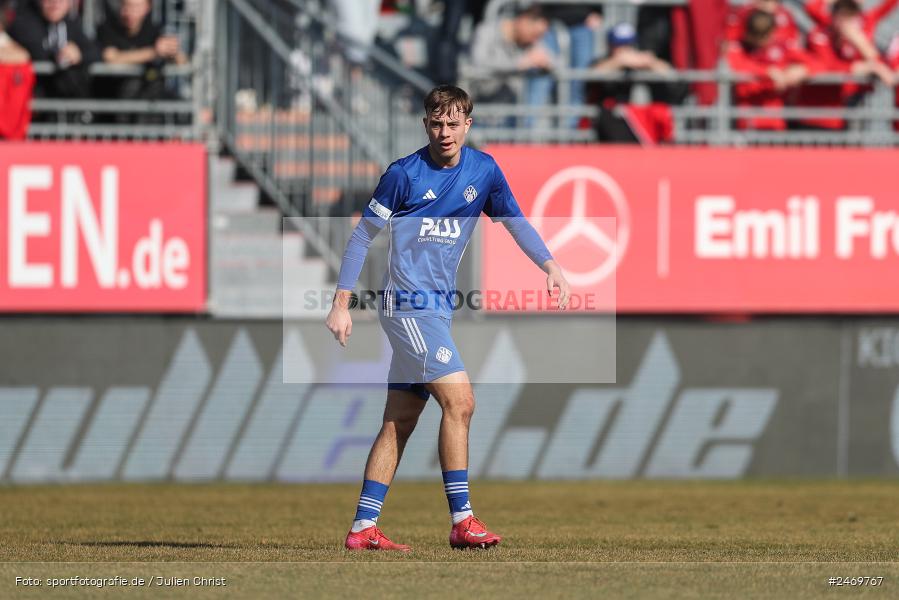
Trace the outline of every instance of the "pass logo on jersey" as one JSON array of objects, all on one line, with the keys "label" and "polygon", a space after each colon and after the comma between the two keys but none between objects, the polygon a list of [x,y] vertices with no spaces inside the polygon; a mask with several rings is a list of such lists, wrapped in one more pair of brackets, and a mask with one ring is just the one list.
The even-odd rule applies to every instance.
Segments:
[{"label": "pass logo on jersey", "polygon": [[456,243],[443,239],[431,240],[427,239],[433,237],[440,238],[446,238],[454,240],[460,236],[462,232],[458,219],[442,218],[433,219],[423,217],[419,235],[419,242],[426,241],[439,241],[445,243]]}]

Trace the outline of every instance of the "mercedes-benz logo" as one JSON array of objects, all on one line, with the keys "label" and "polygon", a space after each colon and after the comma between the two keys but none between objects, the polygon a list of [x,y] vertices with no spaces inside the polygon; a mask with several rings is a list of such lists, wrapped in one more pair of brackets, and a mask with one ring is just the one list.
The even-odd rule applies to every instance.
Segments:
[{"label": "mercedes-benz logo", "polygon": [[[531,218],[536,229],[541,230],[547,205],[561,195],[556,195],[560,188],[569,183],[573,184],[571,213],[569,222],[547,241],[547,247],[554,253],[579,237],[583,237],[595,246],[605,252],[605,256],[596,267],[586,271],[564,270],[572,285],[587,286],[599,283],[613,273],[627,249],[629,238],[629,207],[623,192],[614,179],[599,169],[589,166],[573,166],[560,171],[547,180],[537,194]],[[598,187],[603,195],[613,203],[617,219],[617,240],[606,234],[587,214],[587,204],[590,186]]]}]

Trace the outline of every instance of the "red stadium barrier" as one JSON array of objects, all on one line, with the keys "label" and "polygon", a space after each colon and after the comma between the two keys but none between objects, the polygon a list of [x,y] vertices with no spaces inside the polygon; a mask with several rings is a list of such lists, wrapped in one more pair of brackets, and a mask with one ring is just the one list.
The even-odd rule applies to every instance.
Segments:
[{"label": "red stadium barrier", "polygon": [[[557,216],[578,223],[578,214],[618,218],[617,252],[600,248],[582,236],[578,243],[554,244],[552,232],[541,231],[551,250],[579,288],[594,286],[602,264],[612,261],[616,269],[605,269],[603,277],[616,279],[618,312],[894,312],[899,310],[899,288],[895,276],[899,262],[899,188],[894,177],[899,151],[886,149],[750,149],[511,146],[492,146],[487,149],[500,163],[524,212],[539,226]],[[533,266],[500,238],[507,235],[497,227],[486,227],[483,288],[502,287],[510,277],[533,278]],[[577,196],[585,198],[579,211]]]},{"label": "red stadium barrier", "polygon": [[200,144],[55,143],[0,144],[0,188],[4,204],[0,212],[0,245],[5,257],[0,262],[0,311],[106,311],[129,312],[147,311],[196,312],[205,308],[206,236],[206,177],[205,148]]}]

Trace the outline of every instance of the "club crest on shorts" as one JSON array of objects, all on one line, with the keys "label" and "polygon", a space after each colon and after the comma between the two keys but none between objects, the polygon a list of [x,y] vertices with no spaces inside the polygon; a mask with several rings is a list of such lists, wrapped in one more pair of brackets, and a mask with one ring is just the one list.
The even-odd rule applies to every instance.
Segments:
[{"label": "club crest on shorts", "polygon": [[474,186],[470,185],[464,190],[463,195],[467,202],[470,203],[477,197],[477,191]]},{"label": "club crest on shorts", "polygon": [[437,349],[435,356],[438,361],[442,363],[447,364],[452,356],[452,351],[445,347],[441,346]]}]

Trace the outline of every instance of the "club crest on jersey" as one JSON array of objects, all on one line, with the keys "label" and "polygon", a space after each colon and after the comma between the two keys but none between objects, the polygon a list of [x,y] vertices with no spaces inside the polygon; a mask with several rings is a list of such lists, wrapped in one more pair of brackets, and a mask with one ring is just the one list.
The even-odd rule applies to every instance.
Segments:
[{"label": "club crest on jersey", "polygon": [[475,187],[470,185],[464,190],[463,195],[465,199],[469,203],[476,199],[478,193]]},{"label": "club crest on jersey", "polygon": [[429,237],[450,239],[454,240],[461,235],[461,228],[458,219],[444,218],[439,218],[435,219],[429,218],[423,218],[420,230],[419,241],[423,241]]},{"label": "club crest on jersey", "polygon": [[441,346],[437,349],[435,356],[438,361],[444,364],[448,363],[452,356],[452,351],[445,347]]}]

